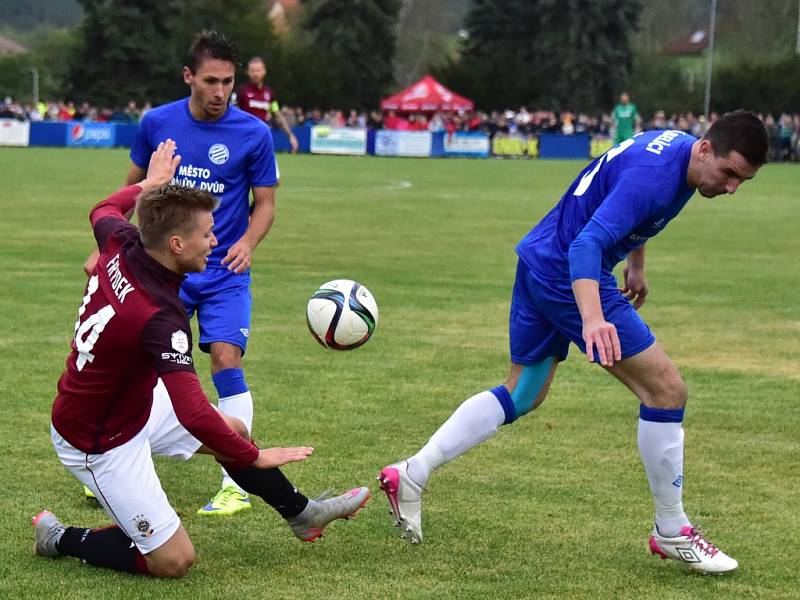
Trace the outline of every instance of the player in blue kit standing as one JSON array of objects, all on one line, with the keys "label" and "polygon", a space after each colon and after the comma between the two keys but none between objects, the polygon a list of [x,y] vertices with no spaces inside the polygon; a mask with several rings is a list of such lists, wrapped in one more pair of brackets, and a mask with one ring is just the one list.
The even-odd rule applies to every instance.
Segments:
[{"label": "player in blue kit standing", "polygon": [[[188,53],[187,64],[183,69],[184,82],[191,88],[191,97],[153,109],[141,120],[130,155],[132,162],[126,181],[129,186],[144,177],[149,156],[158,143],[169,137],[175,140],[182,162],[173,181],[181,185],[208,190],[221,202],[214,214],[214,232],[219,244],[212,252],[205,272],[188,275],[179,292],[190,317],[196,312],[200,331],[199,348],[210,353],[212,378],[219,397],[219,408],[223,413],[239,418],[251,431],[253,418],[253,401],[241,367],[249,335],[251,311],[250,268],[253,251],[271,228],[275,211],[275,188],[279,181],[271,134],[267,126],[246,113],[228,105],[234,84],[234,75],[239,59],[235,46],[216,32],[204,32],[196,38]],[[228,515],[251,507],[250,497],[223,471],[223,485],[210,501],[197,512],[201,515]],[[250,205],[251,189],[253,197],[252,212]]]},{"label": "player in blue kit standing", "polygon": [[[192,92],[189,97],[152,109],[140,122],[130,154],[132,163],[124,185],[136,184],[145,177],[149,157],[158,144],[169,138],[174,140],[182,159],[172,183],[207,191],[219,199],[220,205],[214,212],[214,233],[219,243],[210,256],[205,272],[189,274],[179,291],[190,317],[197,313],[200,333],[199,348],[210,354],[212,379],[219,396],[219,408],[223,413],[239,418],[251,431],[253,418],[253,400],[245,379],[242,362],[250,331],[251,306],[250,269],[253,251],[271,228],[275,213],[275,191],[279,177],[269,126],[228,103],[234,84],[234,74],[240,59],[235,45],[217,32],[203,32],[197,36],[189,50],[182,77]],[[222,487],[200,511],[199,515],[229,515],[251,507],[250,497],[223,471]],[[86,269],[91,270],[94,256],[89,258]]]},{"label": "player in blue kit standing", "polygon": [[[681,210],[696,190],[705,198],[734,193],[741,183],[752,178],[767,157],[767,135],[761,122],[752,112],[736,111],[720,118],[700,140],[679,131],[656,131],[638,135],[614,147],[581,172],[558,203],[516,246],[519,257],[510,310],[511,371],[506,383],[465,400],[416,455],[384,468],[378,476],[402,535],[412,543],[421,543],[421,493],[433,471],[496,433],[499,426],[510,423],[542,404],[560,362],[566,358],[570,341],[629,388],[639,399],[638,447],[655,503],[655,525],[648,543],[652,553],[681,562],[703,573],[722,573],[735,570],[739,563],[718,549],[690,522],[682,506],[684,432],[682,426],[688,391],[681,375],[636,311],[645,302],[649,291],[644,269],[646,241],[660,232]],[[623,287],[620,291],[611,270],[626,256]]]}]

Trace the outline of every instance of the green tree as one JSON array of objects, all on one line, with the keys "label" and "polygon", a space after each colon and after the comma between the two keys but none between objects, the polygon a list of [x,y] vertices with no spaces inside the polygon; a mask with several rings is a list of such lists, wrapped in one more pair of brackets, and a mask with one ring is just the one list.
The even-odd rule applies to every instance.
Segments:
[{"label": "green tree", "polygon": [[398,29],[398,38],[394,69],[394,77],[399,88],[404,88],[428,73],[431,64],[441,62],[441,58],[447,56],[448,46],[452,36],[448,34],[447,27],[452,24],[452,16],[443,2],[403,0]]},{"label": "green tree", "polygon": [[459,56],[436,71],[453,88],[474,98],[479,106],[487,107],[527,105],[578,110],[607,109],[627,82],[632,66],[631,39],[637,28],[641,5],[640,0],[510,0],[500,3],[489,0],[476,0],[466,20],[465,27],[469,37],[464,43]]},{"label": "green tree", "polygon": [[745,108],[772,114],[776,116],[782,112],[794,113],[800,105],[800,88],[794,83],[800,80],[800,58],[793,56],[767,61],[756,62],[743,60],[721,66],[715,72],[715,76],[712,82],[711,109],[721,113],[741,108]]},{"label": "green tree", "polygon": [[312,35],[312,49],[317,61],[322,68],[315,68],[314,76],[318,84],[316,91],[309,99],[315,104],[323,106],[338,106],[343,108],[376,106],[382,96],[388,92],[393,82],[392,64],[395,52],[397,23],[401,0],[305,0],[306,13],[304,28]]},{"label": "green tree", "polygon": [[703,76],[695,77],[693,85],[689,85],[689,76],[679,60],[672,56],[642,51],[637,54],[629,83],[628,89],[641,115],[651,115],[658,110],[663,110],[669,113],[685,113],[689,111],[702,114],[704,87],[704,63],[703,67]]},{"label": "green tree", "polygon": [[39,81],[39,98],[44,99],[50,98],[55,99],[62,97],[69,70],[69,62],[76,45],[76,39],[73,31],[62,29],[42,32],[32,49],[28,53],[0,58],[0,95],[4,96],[9,95],[24,102],[32,102],[32,70],[36,69]]},{"label": "green tree", "polygon": [[71,98],[112,106],[122,106],[130,99],[161,103],[181,97],[187,93],[181,74],[187,50],[194,36],[204,29],[214,29],[224,34],[237,44],[244,60],[251,55],[269,54],[278,42],[266,17],[264,3],[259,0],[227,0],[223,3],[213,0],[81,0],[85,15],[78,31],[79,47],[71,63],[68,93]]},{"label": "green tree", "polygon": [[84,11],[84,18],[78,29],[79,47],[72,60],[67,95],[74,100],[88,100],[98,105],[121,106],[131,99],[142,101],[147,99],[159,103],[173,97],[179,81],[179,47],[175,40],[174,15],[179,3],[175,0],[80,0]]}]

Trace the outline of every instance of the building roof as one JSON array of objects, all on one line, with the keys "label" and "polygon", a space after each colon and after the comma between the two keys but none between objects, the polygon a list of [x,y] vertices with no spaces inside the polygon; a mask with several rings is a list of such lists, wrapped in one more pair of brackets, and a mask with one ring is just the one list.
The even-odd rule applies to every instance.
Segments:
[{"label": "building roof", "polygon": [[698,29],[684,34],[674,39],[667,44],[663,50],[664,54],[675,55],[697,55],[702,53],[709,45],[709,41],[707,31],[703,29]]},{"label": "building roof", "polygon": [[0,55],[5,55],[22,54],[27,52],[28,48],[4,36],[0,35]]},{"label": "building roof", "polygon": [[276,30],[284,32],[291,28],[291,23],[295,14],[299,12],[300,8],[299,0],[265,0],[265,4],[268,18],[272,23]]}]

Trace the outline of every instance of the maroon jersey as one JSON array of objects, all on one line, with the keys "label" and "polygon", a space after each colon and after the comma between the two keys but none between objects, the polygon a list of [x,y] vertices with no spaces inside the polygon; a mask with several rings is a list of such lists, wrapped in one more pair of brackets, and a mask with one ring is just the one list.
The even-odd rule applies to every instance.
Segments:
[{"label": "maroon jersey", "polygon": [[65,369],[58,383],[58,393],[52,411],[52,425],[71,445],[87,453],[103,453],[128,441],[144,427],[150,415],[153,392],[158,376],[164,381],[178,419],[189,432],[215,451],[248,464],[256,460],[257,448],[232,431],[208,402],[200,387],[193,365],[191,331],[185,309],[177,294],[183,277],[162,265],[144,251],[137,228],[124,219],[123,214],[133,208],[140,186],[131,186],[121,190],[96,206],[90,217],[100,252],[99,260],[88,282],[75,327],[75,333]]},{"label": "maroon jersey", "polygon": [[242,85],[237,92],[237,104],[240,109],[253,115],[262,121],[269,122],[272,117],[272,112],[279,109],[274,97],[273,92],[270,87],[264,85],[260,88],[249,82]]}]

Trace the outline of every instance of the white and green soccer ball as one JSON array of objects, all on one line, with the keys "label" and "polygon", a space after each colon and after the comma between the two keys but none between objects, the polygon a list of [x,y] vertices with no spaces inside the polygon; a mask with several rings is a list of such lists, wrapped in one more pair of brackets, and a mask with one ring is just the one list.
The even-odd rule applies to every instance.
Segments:
[{"label": "white and green soccer ball", "polygon": [[308,327],[312,335],[323,347],[334,350],[350,350],[360,347],[369,340],[376,328],[379,316],[377,304],[373,296],[368,289],[359,283],[348,279],[337,279],[323,284],[316,290],[308,301],[306,314]]}]

